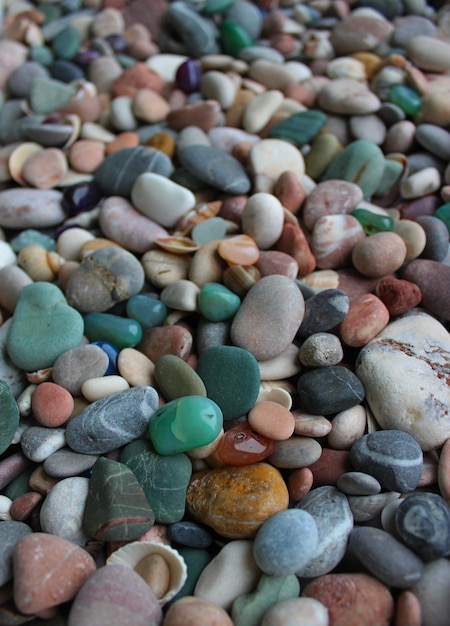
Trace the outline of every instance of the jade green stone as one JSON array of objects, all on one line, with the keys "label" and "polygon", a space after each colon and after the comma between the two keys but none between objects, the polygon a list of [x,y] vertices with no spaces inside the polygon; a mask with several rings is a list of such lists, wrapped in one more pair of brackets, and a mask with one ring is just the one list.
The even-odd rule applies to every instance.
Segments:
[{"label": "jade green stone", "polygon": [[210,282],[201,287],[198,296],[198,307],[200,312],[207,320],[215,322],[224,321],[232,318],[240,307],[241,301],[237,295],[220,283]]},{"label": "jade green stone", "polygon": [[54,112],[68,104],[72,97],[76,96],[76,90],[75,86],[61,82],[55,79],[47,78],[35,78],[32,83],[29,98],[32,111],[37,114],[47,115]]},{"label": "jade green stone", "polygon": [[135,58],[125,54],[117,54],[115,58],[121,66],[125,69],[129,67],[130,67],[136,63],[136,59]]},{"label": "jade green stone", "polygon": [[37,9],[42,12],[45,17],[44,21],[44,25],[50,22],[58,19],[62,16],[62,12],[61,8],[59,4],[38,4]]},{"label": "jade green stone", "polygon": [[231,615],[234,626],[259,626],[265,612],[272,606],[285,600],[293,599],[298,597],[300,592],[300,585],[296,575],[280,576],[271,576],[263,574],[259,581],[255,592],[239,596],[233,603],[232,608]]},{"label": "jade green stone", "polygon": [[233,4],[233,0],[208,0],[201,12],[205,15],[212,15],[216,13],[222,13],[229,7]]},{"label": "jade green stone", "polygon": [[223,424],[222,412],[215,402],[205,396],[184,396],[171,401],[157,409],[153,414],[149,423],[149,433],[153,446],[160,455],[171,455],[189,451],[212,443],[220,434]]},{"label": "jade green stone", "polygon": [[19,424],[19,409],[16,400],[9,390],[7,383],[0,379],[0,455],[8,448],[12,441],[16,430]]},{"label": "jade green stone", "polygon": [[154,524],[155,516],[145,495],[135,476],[129,467],[123,463],[104,457],[100,457],[93,466],[84,515],[84,526],[89,535],[99,541],[131,541],[137,539],[147,532]]},{"label": "jade green stone", "polygon": [[435,211],[433,215],[437,218],[444,222],[450,234],[450,203],[446,203],[440,207]]},{"label": "jade green stone", "polygon": [[401,162],[390,158],[385,158],[385,167],[382,179],[379,186],[374,195],[382,198],[394,190],[404,172],[404,167]]},{"label": "jade green stone", "polygon": [[394,221],[391,217],[378,214],[362,208],[357,208],[349,213],[358,220],[367,235],[371,235],[379,232],[390,231],[394,231]]},{"label": "jade green stone", "polygon": [[25,247],[29,245],[38,245],[44,248],[48,251],[56,251],[56,242],[54,238],[40,231],[33,229],[24,230],[10,241],[10,245],[17,254]]},{"label": "jade green stone", "polygon": [[385,159],[383,153],[379,147],[370,141],[364,139],[360,139],[349,144],[331,163],[327,169],[324,178],[326,180],[336,179],[348,181],[358,185],[362,189],[365,199],[370,198],[376,192],[380,185],[384,173],[385,165]]},{"label": "jade green stone", "polygon": [[254,45],[253,39],[243,27],[231,20],[226,20],[221,24],[220,31],[220,39],[223,52],[237,58],[242,50],[250,46]]},{"label": "jade green stone", "polygon": [[201,396],[206,397],[206,389],[202,380],[191,366],[181,358],[175,355],[170,354],[166,354],[159,357],[155,362],[154,375],[158,388],[167,402],[179,398],[186,396]]},{"label": "jade green stone", "polygon": [[106,341],[121,349],[137,345],[142,340],[142,329],[139,323],[135,320],[127,318],[123,318],[113,314],[92,312],[84,315],[84,333],[90,342],[99,341]]},{"label": "jade green stone", "polygon": [[398,106],[408,115],[414,115],[420,111],[422,103],[421,96],[412,88],[405,85],[394,85],[389,92],[389,101]]},{"label": "jade green stone", "polygon": [[212,217],[201,222],[192,229],[191,236],[192,240],[202,245],[211,241],[223,239],[226,235],[228,226],[226,221],[219,217]]},{"label": "jade green stone", "polygon": [[44,45],[34,46],[30,48],[28,57],[29,59],[37,62],[46,67],[50,66],[54,61],[54,56],[52,50],[48,47]]},{"label": "jade green stone", "polygon": [[157,326],[162,326],[168,314],[168,310],[165,304],[158,298],[151,294],[137,294],[128,299],[126,306],[126,312],[127,316],[139,322],[143,330]]},{"label": "jade green stone", "polygon": [[326,115],[319,111],[301,111],[290,116],[272,127],[267,134],[269,138],[281,139],[291,143],[299,147],[306,145],[315,137],[324,126],[327,120]]},{"label": "jade green stone", "polygon": [[204,549],[192,548],[181,546],[176,548],[177,550],[184,560],[187,568],[187,578],[182,588],[168,604],[168,606],[182,597],[194,595],[194,590],[200,575],[208,563],[212,560],[213,556],[208,550]]},{"label": "jade green stone", "polygon": [[45,282],[36,282],[26,286],[21,290],[15,310],[7,340],[7,352],[14,365],[28,372],[32,372],[52,366],[58,357],[63,353],[80,345],[83,335],[83,319],[80,313],[68,305],[63,293],[56,285]]},{"label": "jade green stone", "polygon": [[196,371],[203,381],[207,390],[207,394],[221,409],[225,420],[233,419],[245,415],[254,405],[259,394],[260,386],[260,372],[258,363],[254,356],[245,349],[235,346],[220,346],[210,346],[200,355]]},{"label": "jade green stone", "polygon": [[82,40],[80,32],[75,27],[68,25],[61,30],[52,40],[52,48],[55,58],[67,60],[72,59],[78,51],[81,45]]},{"label": "jade green stone", "polygon": [[187,490],[192,473],[192,464],[188,456],[184,453],[167,456],[159,455],[154,449],[150,442],[146,440],[137,440],[124,447],[120,455],[119,461],[126,464],[133,472],[142,488],[155,515],[155,522],[168,524],[180,521],[184,516]]}]

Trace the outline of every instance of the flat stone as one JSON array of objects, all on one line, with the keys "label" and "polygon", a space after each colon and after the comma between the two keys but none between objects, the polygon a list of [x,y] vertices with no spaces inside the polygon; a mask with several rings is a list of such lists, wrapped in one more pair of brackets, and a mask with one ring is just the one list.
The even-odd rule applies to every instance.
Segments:
[{"label": "flat stone", "polygon": [[330,331],[345,319],[350,307],[349,299],[345,292],[339,289],[324,289],[305,301],[304,316],[298,332],[299,337],[307,337],[317,333]]},{"label": "flat stone", "polygon": [[90,470],[95,463],[98,457],[94,455],[81,454],[65,448],[56,451],[46,458],[43,465],[45,472],[50,476],[57,478],[66,478],[82,474]]},{"label": "flat stone", "polygon": [[312,370],[300,376],[297,385],[297,389],[302,407],[307,411],[316,415],[327,415],[345,410],[362,402],[365,396],[365,390],[359,378],[348,369],[342,366],[336,365]]},{"label": "flat stone", "polygon": [[322,447],[317,441],[310,437],[297,436],[293,436],[288,439],[276,442],[274,451],[268,456],[268,461],[277,468],[284,469],[295,469],[309,466],[316,462],[320,457],[322,453]]},{"label": "flat stone", "polygon": [[[178,156],[183,166],[191,173],[206,184],[225,193],[234,194],[240,194],[247,193],[250,189],[250,181],[245,170],[238,160],[225,152],[216,148],[197,144],[185,147],[178,152]],[[208,163],[208,168],[205,168],[205,163]]]},{"label": "flat stone", "polygon": [[47,189],[12,188],[0,191],[0,227],[9,228],[41,228],[52,227],[61,224],[66,217],[65,213],[62,206],[62,194],[59,190]]},{"label": "flat stone", "polygon": [[76,452],[87,454],[104,454],[141,437],[146,431],[148,423],[158,404],[157,392],[151,387],[135,387],[103,398],[92,403],[75,416],[69,423],[66,430],[66,441],[70,448]]}]

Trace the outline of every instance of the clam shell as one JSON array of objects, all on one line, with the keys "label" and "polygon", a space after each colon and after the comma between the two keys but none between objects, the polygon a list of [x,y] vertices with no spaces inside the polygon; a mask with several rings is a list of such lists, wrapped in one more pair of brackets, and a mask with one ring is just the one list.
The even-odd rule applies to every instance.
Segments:
[{"label": "clam shell", "polygon": [[186,254],[190,253],[195,252],[202,246],[191,239],[187,237],[175,236],[170,236],[168,237],[160,237],[155,239],[155,243],[160,247],[170,252],[178,254]]},{"label": "clam shell", "polygon": [[22,186],[29,186],[22,176],[23,168],[26,161],[32,156],[42,151],[43,147],[39,144],[34,142],[25,142],[17,146],[12,152],[9,157],[8,164],[9,171],[13,180]]},{"label": "clam shell", "polygon": [[160,605],[164,605],[180,591],[186,581],[187,575],[187,568],[184,560],[179,552],[167,545],[158,542],[140,541],[135,541],[120,548],[111,554],[106,561],[106,565],[113,564],[119,564],[130,568],[134,570],[139,562],[145,558],[152,555],[161,555],[169,566],[170,574],[170,578],[169,587],[165,594],[159,600]]}]

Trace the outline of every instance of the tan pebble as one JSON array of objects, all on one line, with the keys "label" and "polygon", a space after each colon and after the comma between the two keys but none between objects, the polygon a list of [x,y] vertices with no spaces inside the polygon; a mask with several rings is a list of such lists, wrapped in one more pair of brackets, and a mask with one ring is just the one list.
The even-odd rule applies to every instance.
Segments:
[{"label": "tan pebble", "polygon": [[158,599],[162,598],[167,591],[170,585],[170,568],[167,562],[161,554],[151,554],[141,560],[134,566],[134,571],[140,575],[150,587]]},{"label": "tan pebble", "polygon": [[407,44],[406,49],[408,57],[413,63],[423,70],[436,73],[445,72],[450,69],[450,43],[445,40],[423,35],[419,35],[410,39]]},{"label": "tan pebble", "polygon": [[132,105],[133,112],[136,118],[144,122],[153,123],[157,123],[163,121],[166,117],[170,108],[168,101],[155,91],[148,89],[139,89],[134,97]]},{"label": "tan pebble", "polygon": [[307,286],[320,291],[320,290],[338,288],[339,284],[339,274],[335,270],[331,269],[324,270],[320,270],[312,272],[307,275],[301,277],[299,281]]},{"label": "tan pebble", "polygon": [[415,221],[406,219],[400,219],[394,223],[394,232],[400,236],[405,241],[407,252],[405,259],[405,263],[420,256],[425,247],[427,239],[423,227]]},{"label": "tan pebble", "polygon": [[208,601],[204,599],[192,596],[185,596],[175,601],[169,608],[162,623],[162,626],[233,626],[233,623],[227,612],[216,604]]},{"label": "tan pebble", "polygon": [[123,69],[115,57],[102,56],[90,62],[88,70],[88,78],[97,88],[99,94],[111,92],[114,82],[122,73]]},{"label": "tan pebble", "polygon": [[67,261],[79,261],[81,258],[81,251],[83,246],[86,242],[95,239],[94,235],[87,230],[75,227],[64,231],[58,236],[57,243],[57,249],[60,255]]},{"label": "tan pebble", "polygon": [[295,501],[299,501],[309,493],[312,488],[314,480],[314,476],[312,472],[307,466],[303,468],[295,469],[288,476],[287,482],[290,498]]},{"label": "tan pebble", "polygon": [[94,18],[91,25],[92,35],[96,37],[106,38],[108,35],[121,34],[124,32],[125,26],[124,18],[121,12],[115,8],[105,8],[98,13]]},{"label": "tan pebble", "polygon": [[278,90],[268,90],[250,100],[244,110],[242,120],[242,126],[244,130],[250,133],[257,133],[261,131],[282,103],[284,96],[282,92]]},{"label": "tan pebble", "polygon": [[329,626],[328,610],[326,606],[320,602],[312,598],[299,597],[274,603],[264,614],[259,626],[285,626],[289,623],[289,626]]},{"label": "tan pebble", "polygon": [[225,118],[225,122],[227,126],[235,128],[241,128],[243,115],[248,104],[256,95],[248,89],[240,89],[236,95],[232,106],[226,111]]},{"label": "tan pebble", "polygon": [[268,458],[268,462],[272,465],[278,468],[289,469],[293,469],[310,466],[320,459],[322,452],[322,447],[316,440],[310,437],[297,436],[293,436],[287,440],[277,441],[273,452]]},{"label": "tan pebble", "polygon": [[287,67],[274,62],[263,59],[257,59],[250,64],[249,73],[250,78],[261,83],[268,89],[277,89],[283,92],[287,85],[295,81],[296,79],[294,72]]},{"label": "tan pebble", "polygon": [[324,437],[331,431],[332,425],[329,420],[322,416],[312,415],[304,412],[304,411],[298,409],[293,412],[295,423],[294,430],[295,434],[310,437]]},{"label": "tan pebble", "polygon": [[63,179],[66,174],[68,169],[66,156],[62,151],[56,148],[46,148],[33,155],[24,163],[22,172],[24,180],[31,186],[41,189],[49,189],[55,187]]},{"label": "tan pebble", "polygon": [[125,348],[120,351],[117,360],[117,366],[119,373],[127,382],[131,386],[155,386],[156,382],[154,376],[154,364],[148,357],[141,352],[133,348]]},{"label": "tan pebble", "polygon": [[405,242],[400,236],[393,232],[386,231],[374,234],[359,242],[354,247],[352,253],[352,261],[355,268],[364,276],[372,278],[380,278],[394,272],[400,268],[406,257],[407,250]]},{"label": "tan pebble", "polygon": [[81,387],[82,394],[89,402],[93,402],[117,392],[126,390],[130,388],[129,384],[123,377],[116,375],[110,375],[101,377],[89,379],[84,382]]},{"label": "tan pebble", "polygon": [[104,148],[106,156],[122,149],[127,148],[137,147],[139,144],[139,137],[137,133],[132,131],[125,131],[118,134],[116,138],[108,143]]},{"label": "tan pebble", "polygon": [[441,495],[450,504],[450,439],[447,439],[442,447],[441,452],[439,457],[438,474],[438,483]]},{"label": "tan pebble", "polygon": [[92,173],[97,169],[104,159],[105,153],[105,145],[103,142],[96,140],[79,140],[71,146],[68,152],[68,159],[70,166],[78,172],[87,173]]},{"label": "tan pebble", "polygon": [[348,313],[339,326],[339,334],[343,342],[348,345],[355,348],[364,346],[377,336],[387,325],[390,319],[389,311],[384,303],[375,294],[366,294],[351,302]]},{"label": "tan pebble", "polygon": [[154,148],[164,153],[171,158],[174,156],[176,149],[176,142],[174,138],[168,133],[161,132],[154,135],[146,142],[146,145]]},{"label": "tan pebble", "polygon": [[31,244],[21,249],[18,255],[17,260],[19,265],[30,277],[34,281],[46,281],[50,282],[54,280],[57,274],[57,268],[55,272],[49,260],[48,255],[48,251],[44,248],[36,244]]},{"label": "tan pebble", "polygon": [[421,114],[423,122],[435,124],[444,127],[450,126],[450,101],[447,91],[439,92],[441,91],[431,91],[425,95],[422,100]]},{"label": "tan pebble", "polygon": [[[142,23],[133,23],[128,26],[123,34],[125,40],[127,44],[127,48],[128,54],[137,59],[144,61],[158,53],[158,47],[152,40],[152,35],[149,29]],[[154,67],[152,68],[156,70],[158,68]],[[172,77],[168,77],[169,81]]]},{"label": "tan pebble", "polygon": [[410,151],[414,143],[416,129],[416,125],[409,120],[401,120],[390,127],[386,133],[385,148],[386,153],[390,153],[397,152],[406,154]]},{"label": "tan pebble", "polygon": [[351,446],[364,435],[366,426],[366,411],[362,405],[356,405],[335,415],[332,421],[332,428],[328,436],[328,443],[331,448],[338,450],[350,450]]},{"label": "tan pebble", "polygon": [[52,477],[45,472],[43,465],[39,465],[32,473],[29,479],[29,487],[34,491],[44,496],[46,496],[55,484],[59,483],[59,478]]},{"label": "tan pebble", "polygon": [[197,300],[200,289],[193,281],[182,279],[172,283],[163,289],[160,295],[161,300],[168,308],[178,310],[180,311],[193,312],[197,310]]},{"label": "tan pebble", "polygon": [[255,404],[248,414],[248,420],[251,427],[257,432],[273,440],[278,441],[286,440],[294,433],[295,421],[291,412],[280,404],[272,401],[263,401]]},{"label": "tan pebble", "polygon": [[218,124],[221,116],[221,110],[218,101],[206,100],[199,103],[189,104],[179,108],[171,110],[167,116],[166,121],[169,126],[175,130],[181,130],[188,126],[196,126],[206,132]]},{"label": "tan pebble", "polygon": [[416,595],[411,590],[406,590],[401,592],[397,598],[395,614],[394,626],[422,626],[422,610],[420,602]]},{"label": "tan pebble", "polygon": [[91,254],[97,250],[108,247],[122,247],[118,243],[109,239],[102,237],[96,237],[96,238],[89,240],[81,246],[80,257],[82,259]]},{"label": "tan pebble", "polygon": [[154,286],[161,289],[175,281],[188,278],[190,263],[191,265],[191,257],[170,252],[163,250],[155,249],[149,251],[144,254],[141,260],[146,279]]},{"label": "tan pebble", "polygon": [[82,126],[80,138],[85,139],[91,139],[103,141],[106,144],[110,143],[116,138],[116,134],[97,123],[91,122],[85,122]]},{"label": "tan pebble", "polygon": [[298,357],[298,348],[295,344],[291,343],[279,354],[271,358],[259,361],[258,364],[260,371],[260,376],[262,381],[273,381],[279,379],[286,379],[296,375],[301,371],[302,367]]}]

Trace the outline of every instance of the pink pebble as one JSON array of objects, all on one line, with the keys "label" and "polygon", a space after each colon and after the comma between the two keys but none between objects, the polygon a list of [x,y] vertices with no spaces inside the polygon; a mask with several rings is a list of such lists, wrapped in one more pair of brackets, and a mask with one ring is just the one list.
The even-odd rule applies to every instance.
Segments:
[{"label": "pink pebble", "polygon": [[74,406],[74,401],[72,396],[67,390],[53,382],[44,382],[36,387],[32,397],[32,412],[35,418],[42,426],[51,427],[57,427],[62,425],[68,420],[72,413]]},{"label": "pink pebble", "polygon": [[269,400],[265,400],[257,403],[250,411],[248,415],[248,421],[251,426],[256,432],[273,440],[278,441],[289,439],[294,432],[295,422],[294,416],[287,408],[280,404]]}]

